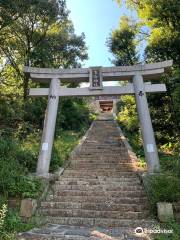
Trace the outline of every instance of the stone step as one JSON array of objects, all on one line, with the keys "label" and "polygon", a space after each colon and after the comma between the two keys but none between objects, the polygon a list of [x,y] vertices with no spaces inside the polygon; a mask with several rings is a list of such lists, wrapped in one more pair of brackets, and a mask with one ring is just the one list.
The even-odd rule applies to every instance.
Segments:
[{"label": "stone step", "polygon": [[60,176],[58,179],[58,181],[89,181],[107,182],[133,182],[140,182],[140,180],[136,177],[130,176],[132,177],[126,176],[116,176],[116,175],[111,177],[107,176],[103,176],[101,175],[100,177],[96,176],[92,176],[80,175],[79,176],[74,174],[72,175],[65,174],[65,175]]},{"label": "stone step", "polygon": [[98,158],[98,159],[93,157],[89,158],[85,157],[85,158],[83,157],[81,158],[74,158],[71,162],[71,164],[75,163],[82,164],[88,163],[88,164],[92,163],[93,164],[115,164],[113,165],[120,164],[125,164],[132,165],[135,161],[130,159],[128,160],[123,160],[119,158],[116,159],[112,158],[113,159],[107,158]]},{"label": "stone step", "polygon": [[137,161],[132,159],[127,160],[123,160],[119,158],[116,159],[112,158],[113,159],[107,158],[96,158],[92,157],[90,158],[85,157],[81,158],[75,158],[72,160],[71,161],[72,166],[74,164],[110,164],[115,166],[119,164],[124,165],[134,166],[133,165],[134,163],[135,165]]},{"label": "stone step", "polygon": [[114,152],[122,152],[120,153],[128,155],[128,151],[126,147],[122,142],[118,142],[115,144],[110,144],[106,145],[101,143],[102,139],[99,144],[97,143],[93,146],[94,145],[89,146],[87,143],[87,145],[83,144],[81,147],[81,151],[79,152],[86,152],[86,151],[94,153],[92,152],[96,151],[105,152],[111,151],[110,152],[116,151]]},{"label": "stone step", "polygon": [[143,236],[144,237],[140,236],[134,234],[135,228],[126,227],[110,228],[90,227],[63,225],[51,224],[47,224],[47,225],[43,227],[38,229],[38,228],[31,230],[30,231],[26,233],[22,233],[18,234],[18,240],[48,240],[52,239],[57,240],[104,240],[120,240],[124,239],[129,240],[148,240],[152,239],[147,235]]},{"label": "stone step", "polygon": [[112,152],[112,153],[108,151],[107,153],[103,153],[102,150],[100,153],[96,153],[92,154],[92,152],[87,154],[87,151],[86,154],[81,153],[83,152],[75,153],[77,154],[73,157],[76,158],[98,158],[96,159],[101,158],[101,159],[103,158],[107,159],[108,158],[113,160],[114,159],[116,160],[118,158],[124,160],[122,159],[126,160],[129,159],[129,155],[126,153],[121,152],[117,153]]},{"label": "stone step", "polygon": [[113,166],[116,167],[117,165],[124,166],[133,166],[133,162],[129,160],[122,160],[118,158],[116,159],[113,158],[113,160],[108,158],[107,159],[101,158],[98,159],[94,158],[82,158],[80,159],[73,159],[72,162],[73,164],[73,162],[79,164],[83,164],[88,166],[89,164],[94,165],[106,165],[110,167],[108,168],[113,168]]},{"label": "stone step", "polygon": [[104,145],[106,144],[102,144],[96,145],[98,144],[90,145],[89,144],[85,145],[85,144],[81,146],[83,147],[82,150],[83,151],[85,152],[85,150],[89,151],[93,151],[108,152],[108,151],[113,152],[113,151],[122,152],[122,151],[127,153],[127,150],[125,146],[124,145],[117,142],[117,144],[118,144],[120,145],[116,146],[108,144]]},{"label": "stone step", "polygon": [[95,156],[91,155],[93,156],[88,155],[86,156],[83,155],[79,156],[74,156],[74,158],[70,161],[74,162],[72,161],[78,161],[89,162],[87,161],[94,163],[92,162],[99,163],[104,163],[102,162],[109,163],[115,163],[113,164],[120,163],[124,164],[126,163],[131,164],[136,160],[134,159],[124,157],[126,158],[124,158],[118,155],[114,156],[116,157],[111,156],[99,155]]},{"label": "stone step", "polygon": [[69,174],[69,176],[63,175],[59,177],[59,181],[71,181],[75,182],[79,181],[92,182],[99,182],[97,183],[102,182],[102,183],[105,182],[110,183],[114,184],[112,183],[123,182],[121,183],[126,182],[133,182],[137,183],[136,182],[140,183],[140,179],[136,176],[132,177],[126,177],[122,176],[118,177],[100,176],[99,177],[97,176],[88,176],[85,178],[84,178],[85,176],[84,175],[73,177],[75,176],[71,177]]},{"label": "stone step", "polygon": [[80,185],[85,186],[83,185],[90,186],[94,186],[98,185],[105,186],[105,185],[110,187],[123,186],[132,186],[132,182],[133,184],[133,186],[143,186],[140,183],[140,181],[136,179],[134,181],[131,179],[115,179],[112,181],[107,179],[107,180],[100,181],[97,179],[84,179],[77,180],[73,178],[71,179],[66,179],[62,178],[62,180],[58,181],[55,182],[55,185]]},{"label": "stone step", "polygon": [[138,204],[131,203],[131,204],[124,203],[126,204],[119,203],[121,204],[116,204],[112,202],[104,202],[100,203],[84,202],[81,203],[77,202],[57,202],[47,201],[41,203],[41,208],[45,208],[62,209],[79,209],[90,210],[94,210],[109,211],[107,210],[116,211],[120,211],[125,212],[123,211],[140,212],[146,210],[147,210],[147,206],[143,203],[143,204],[136,203]]},{"label": "stone step", "polygon": [[108,193],[109,198],[110,197],[132,197],[145,196],[145,192],[141,190],[137,190],[129,191],[126,190],[118,192],[116,191],[107,191],[109,192],[103,191],[96,191],[88,190],[90,191],[67,190],[58,190],[60,191],[55,191],[54,195],[57,196],[102,196],[106,197]]},{"label": "stone step", "polygon": [[109,185],[109,186],[105,184],[103,185],[63,185],[55,184],[53,187],[54,191],[69,190],[87,191],[109,191],[107,192],[116,191],[134,191],[143,190],[143,187],[141,185],[137,186],[119,186]]},{"label": "stone step", "polygon": [[102,163],[100,160],[95,162],[94,160],[87,160],[89,161],[85,160],[84,161],[80,160],[82,161],[73,161],[72,164],[74,163],[74,165],[79,166],[83,166],[88,168],[89,166],[92,167],[101,166],[99,167],[113,169],[118,167],[123,168],[127,167],[132,168],[133,166],[133,164],[131,163],[125,162],[127,163],[123,163],[119,161],[118,161],[115,163],[113,163],[109,161],[110,162],[105,162],[105,164],[102,160]]},{"label": "stone step", "polygon": [[97,157],[99,156],[104,157],[117,157],[117,156],[119,157],[128,159],[128,155],[127,153],[123,153],[123,151],[117,152],[112,151],[114,152],[107,151],[107,152],[100,151],[94,152],[96,151],[92,152],[94,151],[89,151],[85,150],[87,151],[81,151],[81,152],[76,154],[76,156],[81,156],[86,157],[90,156],[94,157],[98,156]]},{"label": "stone step", "polygon": [[92,218],[105,218],[124,219],[142,219],[149,216],[149,212],[145,210],[142,212],[135,212],[125,211],[127,212],[121,211],[122,212],[116,211],[101,211],[93,210],[75,209],[57,209],[50,208],[46,209],[39,209],[39,214],[44,216],[63,217],[73,217]]},{"label": "stone step", "polygon": [[100,155],[96,156],[91,155],[93,156],[87,155],[88,156],[81,155],[77,155],[71,160],[74,161],[85,161],[104,162],[102,161],[113,163],[130,163],[134,162],[134,158],[133,161],[131,158],[123,157],[119,155],[113,156],[104,156]]},{"label": "stone step", "polygon": [[91,174],[90,171],[86,173],[85,170],[83,171],[81,171],[78,173],[77,174],[75,170],[74,173],[69,174],[65,172],[62,176],[59,177],[59,180],[66,178],[64,179],[68,179],[67,178],[76,180],[81,179],[90,179],[97,180],[101,179],[103,180],[104,178],[117,179],[114,181],[118,181],[119,178],[121,182],[122,178],[127,179],[129,179],[129,181],[137,179],[138,180],[139,180],[137,174],[133,172],[117,172],[112,173],[107,171],[105,172],[99,171],[99,174],[94,172],[94,174]]},{"label": "stone step", "polygon": [[102,171],[106,171],[106,175],[109,170],[110,173],[110,171],[115,169],[120,173],[128,172],[132,174],[134,171],[135,170],[136,172],[135,166],[134,168],[132,167],[124,167],[114,166],[114,168],[103,167],[99,165],[100,166],[76,166],[70,165],[69,169],[72,170],[76,170],[74,171],[78,170],[83,171],[89,170],[87,171],[92,171],[96,172],[100,171],[100,175]]},{"label": "stone step", "polygon": [[[93,144],[97,142],[98,143],[99,138],[103,144],[113,144],[113,142],[117,142],[119,140],[117,139],[121,139],[117,132],[113,128],[109,128],[106,126],[107,131],[103,133],[103,132],[98,131],[98,127],[97,126],[95,130],[90,132],[88,137],[84,143],[91,143]],[[106,139],[104,138],[105,136],[106,138]]]},{"label": "stone step", "polygon": [[129,166],[123,166],[115,165],[113,169],[113,165],[111,168],[109,166],[100,164],[95,164],[97,165],[89,164],[88,167],[86,163],[86,165],[74,164],[76,165],[70,165],[69,169],[74,170],[85,170],[94,171],[94,170],[96,171],[101,170],[99,171],[107,170],[111,171],[111,170],[115,169],[119,171],[120,172],[133,172],[134,169],[132,165],[131,167]]},{"label": "stone step", "polygon": [[[125,146],[123,142],[122,142],[120,137],[118,135],[116,138],[116,136],[112,139],[108,139],[108,142],[104,142],[100,141],[102,142],[95,141],[95,137],[92,141],[88,140],[84,142],[82,146],[86,148],[97,148],[102,149],[111,148],[109,147],[113,146],[111,147],[116,149],[121,147],[124,148],[125,148]],[[118,146],[114,146],[114,143],[118,144]],[[112,145],[111,143],[112,140]]]},{"label": "stone step", "polygon": [[153,225],[154,223],[155,222],[149,219],[121,219],[103,218],[83,218],[73,217],[75,218],[69,217],[47,217],[47,222],[56,224],[69,225],[88,226],[110,227],[133,227],[134,229],[137,227],[149,227],[149,225]]},{"label": "stone step", "polygon": [[104,156],[102,155],[108,156],[121,155],[121,154],[127,157],[128,157],[128,154],[125,149],[112,150],[106,149],[108,150],[94,149],[82,149],[84,150],[80,150],[82,151],[76,155],[82,155],[86,156],[91,155],[89,156],[96,155],[94,156],[99,155],[100,155]]},{"label": "stone step", "polygon": [[57,196],[53,196],[52,194],[52,197],[50,197],[49,201],[54,202],[71,202],[82,203],[89,202],[96,203],[119,204],[147,204],[147,199],[145,196],[131,197],[126,197],[126,196],[115,198],[117,197],[99,196],[63,196],[65,195]]},{"label": "stone step", "polygon": [[69,168],[69,169],[76,170],[76,169],[79,170],[83,169],[87,170],[87,169],[92,171],[95,170],[109,170],[109,171],[114,169],[119,170],[119,172],[123,171],[124,172],[129,171],[133,172],[134,167],[132,165],[130,166],[115,164],[110,166],[110,163],[109,165],[107,164],[95,164],[89,163],[91,164],[85,163],[87,164],[82,164],[74,163],[73,165],[71,164]]},{"label": "stone step", "polygon": [[115,163],[120,163],[124,164],[125,163],[131,164],[136,160],[129,158],[123,158],[117,155],[116,157],[112,157],[100,156],[100,155],[95,157],[93,156],[79,156],[77,157],[76,155],[72,161],[72,162],[74,161],[93,162],[100,163],[98,162],[103,163],[103,162],[107,163],[112,163],[117,164]]},{"label": "stone step", "polygon": [[135,171],[120,171],[115,169],[113,170],[96,170],[98,171],[90,170],[85,170],[85,168],[82,172],[82,170],[72,169],[67,169],[69,170],[65,170],[62,176],[69,176],[73,177],[77,176],[81,178],[83,176],[87,178],[91,177],[95,178],[103,176],[106,177],[113,177],[117,178],[120,177],[133,178],[137,177],[138,178],[137,172]]},{"label": "stone step", "polygon": [[93,139],[90,143],[90,141],[87,142],[86,140],[82,145],[82,147],[86,149],[100,149],[104,150],[109,149],[111,150],[111,148],[116,150],[121,149],[125,149],[127,151],[126,147],[122,141],[121,138],[117,137],[112,138],[114,139],[109,139],[109,137],[106,137],[106,139],[102,139],[105,137],[103,135],[102,137],[98,137],[98,138],[93,137]]}]

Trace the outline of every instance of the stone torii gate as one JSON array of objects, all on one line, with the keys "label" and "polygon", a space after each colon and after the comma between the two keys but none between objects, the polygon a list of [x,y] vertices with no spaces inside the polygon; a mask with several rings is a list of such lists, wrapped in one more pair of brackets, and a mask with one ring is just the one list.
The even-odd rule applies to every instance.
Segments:
[{"label": "stone torii gate", "polygon": [[[148,80],[157,79],[172,66],[172,60],[168,61],[150,64],[118,67],[93,67],[87,68],[65,69],[59,69],[37,68],[25,67],[24,71],[33,81],[44,82],[50,82],[50,88],[37,88],[30,89],[29,96],[48,96],[48,104],[44,124],[42,138],[37,167],[37,175],[44,176],[48,174],[54,137],[57,113],[59,101],[59,97],[66,97],[75,96],[79,97],[90,96],[113,96],[135,94],[137,108],[141,129],[146,160],[149,173],[159,172],[160,168],[158,154],[153,129],[147,102],[146,93],[166,92],[166,88],[165,84],[152,84],[148,82],[144,82],[144,80]],[[61,86],[61,83],[66,82],[74,82],[90,82],[90,87],[80,88],[68,88]],[[103,87],[103,81],[130,81],[126,86],[115,86]]]}]

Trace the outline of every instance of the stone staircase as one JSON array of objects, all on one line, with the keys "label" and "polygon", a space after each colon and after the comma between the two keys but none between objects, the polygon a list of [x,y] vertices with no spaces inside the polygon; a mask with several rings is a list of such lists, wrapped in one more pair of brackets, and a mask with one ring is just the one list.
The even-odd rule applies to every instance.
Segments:
[{"label": "stone staircase", "polygon": [[[42,202],[39,211],[40,215],[47,219],[47,223],[55,224],[51,226],[67,225],[74,226],[81,226],[80,229],[87,227],[96,229],[99,227],[106,229],[120,229],[124,228],[133,231],[137,227],[147,227],[154,223],[149,217],[149,212],[145,192],[138,176],[138,170],[136,166],[136,162],[130,156],[127,148],[121,139],[114,120],[100,120],[94,122],[80,150],[73,158],[70,165],[59,178],[55,183],[53,187],[54,191],[54,195],[49,195],[46,201]],[[73,238],[56,238],[59,239],[135,239],[138,237],[128,238],[89,238],[75,238],[76,233]]]}]

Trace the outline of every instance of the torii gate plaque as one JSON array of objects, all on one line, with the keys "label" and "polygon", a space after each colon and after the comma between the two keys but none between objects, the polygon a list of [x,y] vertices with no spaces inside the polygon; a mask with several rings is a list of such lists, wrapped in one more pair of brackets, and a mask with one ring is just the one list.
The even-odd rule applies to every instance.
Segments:
[{"label": "torii gate plaque", "polygon": [[[41,145],[37,167],[37,175],[44,176],[49,173],[49,168],[53,143],[59,99],[59,97],[69,96],[77,96],[81,97],[86,96],[113,96],[135,94],[138,114],[142,133],[143,143],[148,169],[148,173],[152,173],[160,171],[159,159],[150,115],[147,102],[146,93],[165,92],[166,88],[165,84],[158,84],[144,83],[143,79],[147,80],[156,79],[172,66],[172,60],[168,61],[151,64],[116,67],[96,67],[88,68],[66,69],[57,69],[37,68],[25,67],[24,72],[29,75],[32,80],[41,82],[46,81],[50,82],[50,88],[30,89],[30,96],[49,96],[42,137]],[[61,86],[60,81],[70,82],[74,81],[79,82],[86,82],[90,81],[90,88],[66,88]],[[127,80],[131,82],[125,86],[121,86],[103,87],[102,81],[118,81]]]}]

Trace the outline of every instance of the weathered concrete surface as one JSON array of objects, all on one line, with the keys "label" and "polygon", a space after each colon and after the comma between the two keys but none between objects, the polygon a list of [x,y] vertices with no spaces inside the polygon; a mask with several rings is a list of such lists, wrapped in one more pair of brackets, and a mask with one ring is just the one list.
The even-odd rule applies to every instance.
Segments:
[{"label": "weathered concrete surface", "polygon": [[72,226],[66,226],[54,224],[50,224],[40,229],[35,229],[32,231],[27,232],[22,234],[19,234],[18,239],[21,240],[75,240],[126,240],[124,239],[131,240],[136,240],[145,239],[149,240],[150,238],[148,235],[142,234],[139,235],[135,234],[135,229],[125,228],[106,228],[94,227]]},{"label": "weathered concrete surface", "polygon": [[[133,95],[135,92],[133,86],[133,84],[128,84],[125,86],[115,86],[103,87],[102,91],[97,89],[92,91],[87,87],[81,88],[79,87],[75,88],[71,88],[61,87],[58,92],[58,96],[63,97],[71,97],[75,96],[78,97],[97,96],[101,95],[102,96],[112,96],[129,95]],[[166,92],[166,88],[165,84],[150,84],[148,85],[144,84],[145,90],[148,93],[153,93]],[[49,93],[49,88],[31,88],[29,94],[31,96],[37,96],[35,97],[42,96],[47,96]]]},{"label": "weathered concrete surface", "polygon": [[[103,81],[110,81],[131,80],[132,76],[136,75],[137,72],[140,72],[143,77],[149,79],[150,77],[150,79],[154,78],[159,79],[159,76],[165,71],[169,70],[172,65],[172,61],[170,60],[168,61],[160,62],[152,64],[141,64],[130,66],[108,67],[102,67],[101,72],[102,70]],[[90,68],[63,69],[35,68],[29,67],[25,67],[24,72],[29,75],[30,75],[33,80],[38,81],[43,81],[47,80],[48,81],[53,78],[58,78],[67,82],[67,81],[72,82],[72,81],[79,82],[89,82]]]},{"label": "weathered concrete surface", "polygon": [[133,77],[133,83],[134,85],[136,102],[138,114],[142,134],[144,150],[146,158],[148,170],[148,173],[155,173],[160,171],[160,167],[158,153],[152,124],[150,114],[148,107],[147,99],[145,90],[144,85],[143,79],[141,75],[138,74]]},{"label": "weathered concrete surface", "polygon": [[24,218],[28,218],[32,217],[35,212],[35,211],[37,207],[37,200],[28,198],[29,199],[23,199],[21,202],[20,212],[20,216]]},{"label": "weathered concrete surface", "polygon": [[173,208],[171,203],[164,202],[161,202],[157,203],[157,206],[158,218],[160,222],[167,222],[174,219]]},{"label": "weathered concrete surface", "polygon": [[39,154],[38,162],[37,167],[37,175],[41,176],[46,175],[49,173],[49,169],[51,157],[53,143],[54,139],[54,135],[56,123],[57,112],[59,100],[58,92],[60,84],[58,79],[52,79],[51,82],[49,93],[47,110],[44,122],[43,133],[42,135],[41,146]]}]

